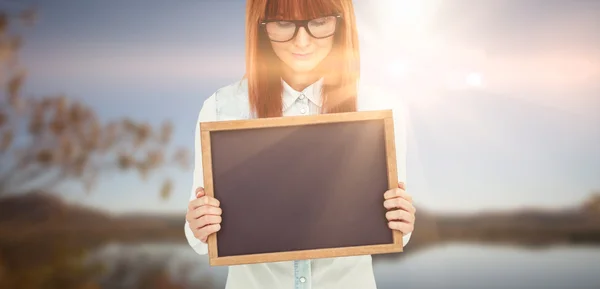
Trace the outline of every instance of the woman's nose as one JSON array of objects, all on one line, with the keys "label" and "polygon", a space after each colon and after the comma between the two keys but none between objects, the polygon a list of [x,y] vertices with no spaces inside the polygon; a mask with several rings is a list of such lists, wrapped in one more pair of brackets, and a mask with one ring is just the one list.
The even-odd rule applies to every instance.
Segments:
[{"label": "woman's nose", "polygon": [[309,45],[311,40],[311,37],[305,29],[304,27],[301,27],[298,32],[294,40],[294,44],[299,47],[305,47]]}]

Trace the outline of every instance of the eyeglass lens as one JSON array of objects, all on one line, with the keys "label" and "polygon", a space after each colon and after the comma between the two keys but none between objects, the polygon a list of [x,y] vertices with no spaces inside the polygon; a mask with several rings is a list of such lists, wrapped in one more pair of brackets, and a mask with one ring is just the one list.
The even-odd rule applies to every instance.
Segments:
[{"label": "eyeglass lens", "polygon": [[[328,16],[325,17],[314,19],[308,22],[308,32],[313,36],[317,38],[321,38],[331,36],[335,31],[337,22],[335,16]],[[266,24],[266,29],[269,36],[272,40],[277,41],[286,41],[291,39],[294,35],[296,28],[296,24],[292,22],[286,21],[274,21]]]}]

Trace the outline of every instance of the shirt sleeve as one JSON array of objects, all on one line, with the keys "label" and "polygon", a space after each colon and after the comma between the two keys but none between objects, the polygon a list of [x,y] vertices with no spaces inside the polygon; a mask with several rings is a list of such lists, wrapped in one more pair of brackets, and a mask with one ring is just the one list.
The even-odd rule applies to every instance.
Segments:
[{"label": "shirt sleeve", "polygon": [[[216,110],[215,95],[213,94],[203,102],[203,105],[200,111],[195,126],[194,145],[194,158],[193,181],[189,201],[190,201],[196,198],[196,188],[204,186],[203,179],[202,154],[202,150],[200,138],[200,128],[199,124],[202,122],[212,121],[216,120]],[[186,219],[184,229],[186,238],[189,244],[195,252],[201,255],[204,255],[208,253],[208,245],[202,242],[194,236],[193,232],[192,232],[188,221]]]},{"label": "shirt sleeve", "polygon": [[[390,100],[393,102],[392,113],[393,111],[394,132],[396,152],[396,160],[397,166],[398,182],[402,182],[407,186],[407,148],[408,144],[407,139],[408,128],[407,122],[408,118],[407,114],[408,112],[404,104],[401,100]],[[410,239],[412,232],[403,236],[403,246],[407,245]]]}]

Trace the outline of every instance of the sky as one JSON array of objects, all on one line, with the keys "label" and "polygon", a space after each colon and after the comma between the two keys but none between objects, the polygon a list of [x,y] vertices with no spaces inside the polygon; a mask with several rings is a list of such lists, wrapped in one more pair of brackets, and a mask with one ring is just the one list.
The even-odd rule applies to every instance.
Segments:
[{"label": "sky", "polygon": [[[408,105],[409,133],[407,191],[413,195],[418,208],[443,212],[465,212],[530,208],[559,208],[579,205],[593,190],[600,190],[600,1],[569,0],[491,0],[487,1],[395,0],[365,1],[355,0],[364,81],[380,86],[402,98]],[[174,144],[193,150],[194,125],[203,101],[216,90],[241,78],[244,71],[244,24],[245,0],[188,0],[82,1],[70,0],[38,1],[28,0],[21,3],[35,3],[41,16],[36,26],[23,30],[24,46],[20,56],[29,73],[25,91],[34,95],[64,93],[93,107],[103,120],[131,117],[156,124],[169,119],[175,124]],[[192,184],[192,171],[157,173],[144,182],[133,173],[104,175],[90,196],[77,191],[63,193],[68,200],[116,212],[185,212]],[[175,179],[174,196],[163,202],[156,194],[165,175]]]}]

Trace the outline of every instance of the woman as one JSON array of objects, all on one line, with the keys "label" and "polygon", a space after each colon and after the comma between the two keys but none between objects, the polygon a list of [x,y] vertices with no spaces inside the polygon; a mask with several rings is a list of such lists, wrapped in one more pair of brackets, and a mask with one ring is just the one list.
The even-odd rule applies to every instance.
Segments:
[{"label": "woman", "polygon": [[[397,107],[393,98],[382,98],[380,93],[364,94],[358,90],[359,62],[358,44],[352,0],[248,0],[246,16],[246,74],[244,79],[219,89],[205,101],[199,113],[198,122],[343,112],[390,108],[394,109],[396,143],[399,168],[399,181],[405,182],[405,135],[402,110]],[[292,288],[335,289],[357,288],[364,289],[376,288],[370,255],[350,257],[231,266],[227,280],[227,289],[275,288],[280,289]],[[199,130],[196,126],[196,154],[193,187],[186,217],[185,233],[191,247],[199,254],[207,254],[207,237],[219,231],[222,211],[218,200],[204,195]],[[414,228],[415,212],[411,196],[404,191],[404,184],[400,183],[398,189],[381,192],[383,196],[382,206],[388,209],[386,216],[389,221],[389,228],[403,232],[405,246]]]}]

